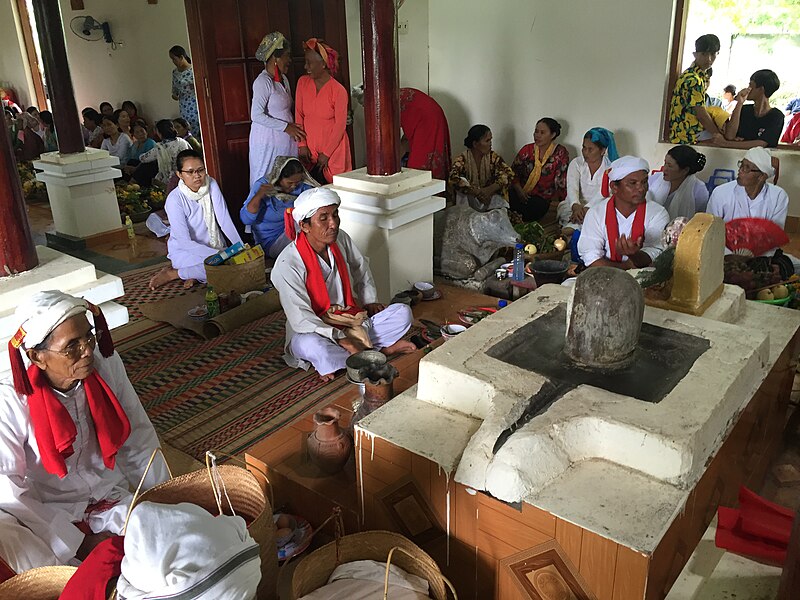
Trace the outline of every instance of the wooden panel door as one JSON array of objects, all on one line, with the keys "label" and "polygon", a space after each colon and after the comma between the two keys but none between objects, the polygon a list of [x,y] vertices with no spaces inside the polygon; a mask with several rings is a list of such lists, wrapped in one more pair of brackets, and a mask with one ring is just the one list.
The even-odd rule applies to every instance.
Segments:
[{"label": "wooden panel door", "polygon": [[198,104],[206,161],[209,172],[219,182],[234,220],[249,190],[249,154],[250,110],[253,81],[263,69],[263,64],[256,60],[255,52],[263,36],[272,31],[281,31],[290,39],[293,59],[289,77],[293,95],[298,77],[304,73],[302,42],[310,37],[325,38],[340,54],[340,70],[338,78],[346,88],[350,89],[344,0],[185,0],[188,28],[197,92]]}]

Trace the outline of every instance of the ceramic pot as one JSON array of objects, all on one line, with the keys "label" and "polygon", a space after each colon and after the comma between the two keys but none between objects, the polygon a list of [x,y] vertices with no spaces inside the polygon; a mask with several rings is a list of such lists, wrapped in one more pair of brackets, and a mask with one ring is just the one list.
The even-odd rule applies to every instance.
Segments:
[{"label": "ceramic pot", "polygon": [[315,431],[307,438],[307,446],[310,460],[323,471],[329,474],[335,474],[341,471],[348,459],[352,450],[353,444],[351,437],[339,427],[339,422],[341,415],[340,411],[332,407],[327,407],[315,413],[313,420],[315,424]]}]

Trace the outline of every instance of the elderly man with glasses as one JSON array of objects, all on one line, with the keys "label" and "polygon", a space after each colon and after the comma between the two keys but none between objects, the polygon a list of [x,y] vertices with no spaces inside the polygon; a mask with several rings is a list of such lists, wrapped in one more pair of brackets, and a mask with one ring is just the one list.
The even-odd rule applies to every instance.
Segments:
[{"label": "elderly man with glasses", "polygon": [[[761,146],[749,149],[739,164],[737,180],[716,187],[712,193],[706,211],[720,217],[726,222],[740,218],[760,218],[772,221],[780,227],[784,228],[788,207],[788,195],[781,187],[767,182],[775,175],[770,152]],[[774,253],[774,249],[766,254],[770,255]]]},{"label": "elderly man with glasses", "polygon": [[[8,344],[12,376],[0,381],[0,580],[6,564],[14,573],[46,565],[75,564],[107,537],[121,533],[131,498],[130,489],[139,484],[152,453],[159,445],[157,436],[115,350],[101,310],[86,301],[55,290],[37,293],[18,307],[15,316],[19,328]],[[156,460],[148,472],[145,489],[169,478],[162,460]],[[87,318],[87,311],[92,313],[94,329]]]}]

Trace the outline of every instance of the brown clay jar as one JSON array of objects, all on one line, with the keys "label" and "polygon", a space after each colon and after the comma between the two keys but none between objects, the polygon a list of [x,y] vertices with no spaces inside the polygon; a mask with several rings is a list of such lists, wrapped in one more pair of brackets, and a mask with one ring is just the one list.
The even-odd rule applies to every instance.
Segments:
[{"label": "brown clay jar", "polygon": [[352,438],[340,428],[339,423],[341,415],[340,411],[332,407],[327,407],[315,413],[313,420],[315,424],[315,429],[307,439],[307,446],[310,460],[323,471],[329,474],[335,474],[341,471],[348,459],[353,446]]}]

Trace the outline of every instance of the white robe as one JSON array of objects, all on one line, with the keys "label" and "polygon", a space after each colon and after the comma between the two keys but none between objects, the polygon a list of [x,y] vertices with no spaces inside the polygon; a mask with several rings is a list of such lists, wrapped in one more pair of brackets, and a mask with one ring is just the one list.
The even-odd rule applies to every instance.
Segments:
[{"label": "white robe", "polygon": [[[118,452],[114,470],[107,469],[103,462],[82,383],[67,393],[54,392],[67,409],[77,428],[73,454],[65,460],[69,473],[62,479],[44,470],[35,437],[26,396],[17,394],[9,377],[0,381],[0,555],[17,571],[42,566],[68,563],[74,557],[85,536],[73,523],[85,519],[87,506],[102,500],[118,500],[117,504],[108,510],[94,513],[87,518],[93,532],[107,531],[120,534],[131,499],[130,489],[137,486],[152,452],[159,444],[155,431],[126,373],[121,359],[117,353],[106,359],[96,349],[95,362],[97,372],[115,393],[130,422],[132,433]],[[157,458],[150,470],[143,490],[166,480],[168,473],[162,461]]]},{"label": "white robe", "polygon": [[[708,205],[708,212],[721,218],[726,222],[739,218],[762,218],[772,221],[784,229],[788,208],[788,195],[782,188],[767,182],[755,199],[750,199],[745,190],[735,180],[716,187],[712,193]],[[772,255],[775,250],[771,250],[765,255]],[[730,252],[726,248],[726,253]]]},{"label": "white robe", "polygon": [[567,197],[559,203],[557,209],[559,224],[563,227],[567,226],[573,229],[580,229],[581,225],[577,223],[571,223],[572,206],[578,204],[591,208],[604,200],[602,193],[602,182],[604,173],[610,166],[611,162],[606,154],[604,154],[601,164],[593,176],[583,156],[578,156],[570,162],[567,172]]},{"label": "white robe", "polygon": [[[343,368],[348,353],[336,342],[345,335],[342,331],[323,322],[313,311],[305,283],[307,272],[294,241],[279,254],[271,273],[271,281],[279,293],[282,307],[286,315],[286,353],[284,357],[289,366],[307,369],[310,362],[322,376]],[[377,292],[367,259],[360,252],[346,232],[339,230],[337,243],[348,266],[354,300],[362,307],[377,302]],[[364,324],[376,349],[388,346],[400,339],[410,327],[411,311],[406,305],[393,305],[366,320]],[[329,265],[318,257],[331,304],[345,305],[342,283],[330,249],[328,249]]]},{"label": "white robe", "polygon": [[[578,251],[583,262],[588,266],[602,258],[611,259],[610,245],[605,223],[606,210],[607,204],[612,199],[608,199],[590,209],[586,215],[580,237],[578,241]],[[644,227],[645,232],[642,250],[654,260],[665,248],[662,239],[662,234],[669,221],[669,215],[663,207],[653,202],[647,202]],[[635,215],[635,211],[625,218],[617,209],[616,213],[619,235],[630,236]],[[623,256],[622,261],[626,260],[628,256]]]},{"label": "white robe", "polygon": [[694,212],[705,212],[709,199],[709,193],[705,183],[700,180],[696,177],[689,176],[673,194],[670,194],[670,183],[664,180],[663,171],[650,174],[648,182],[649,189],[647,199],[657,203],[666,208],[672,218],[679,216],[686,216],[690,218],[693,215],[680,215],[674,214],[670,206],[671,200],[680,190],[684,185],[692,185],[692,193],[694,200]]}]

